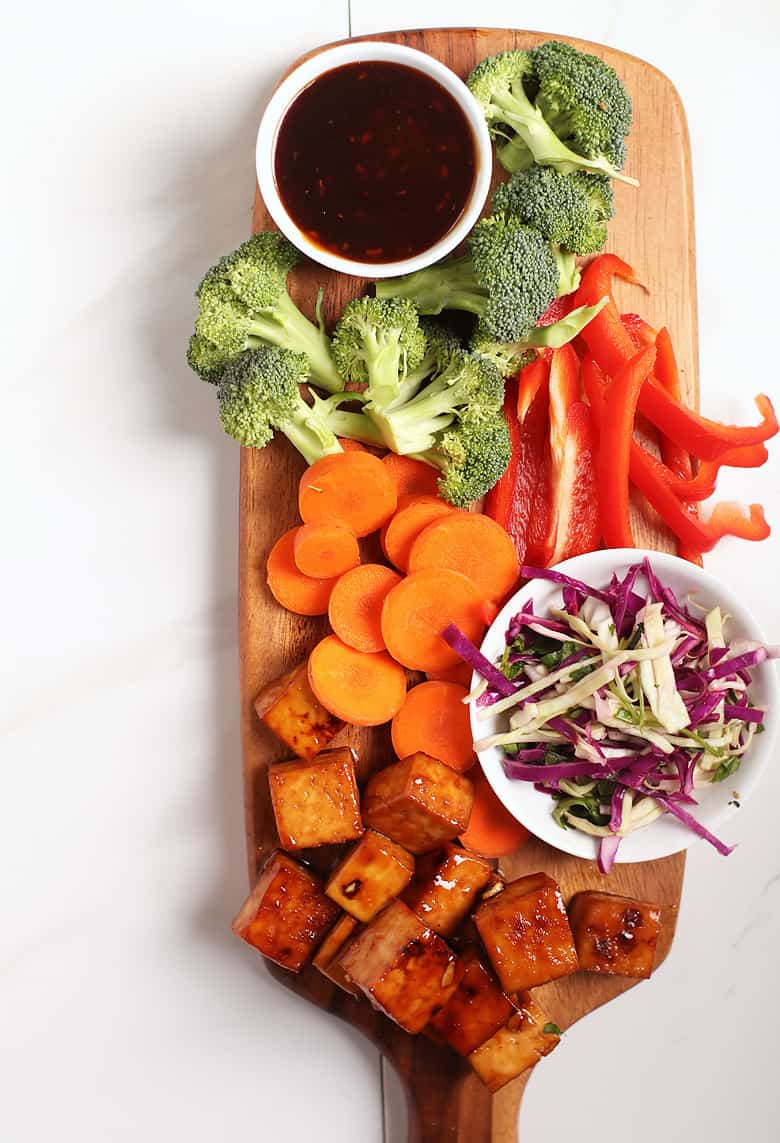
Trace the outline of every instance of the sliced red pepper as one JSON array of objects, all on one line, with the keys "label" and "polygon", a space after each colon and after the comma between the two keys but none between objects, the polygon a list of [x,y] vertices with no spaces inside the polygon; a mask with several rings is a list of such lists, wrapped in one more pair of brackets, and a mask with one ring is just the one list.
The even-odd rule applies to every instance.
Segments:
[{"label": "sliced red pepper", "polygon": [[[655,376],[671,397],[678,401],[682,401],[682,391],[677,363],[668,329],[664,326],[657,335],[655,344],[657,352]],[[693,477],[693,466],[690,454],[687,450],[663,434],[660,441],[661,457],[669,470],[684,481],[691,481]],[[703,482],[712,481],[712,490],[703,496],[691,495],[681,498],[690,501],[685,505],[692,515],[698,515],[698,508],[694,502],[705,498],[714,492],[714,482],[719,468],[715,467],[714,471],[710,469],[699,473]],[[676,545],[679,557],[702,566],[701,553],[689,548],[678,540]]]},{"label": "sliced red pepper", "polygon": [[596,304],[603,296],[609,296],[610,301],[583,330],[580,336],[597,362],[608,375],[614,376],[618,369],[633,357],[636,351],[631,335],[624,327],[611,294],[612,280],[616,275],[630,282],[637,282],[635,272],[631,266],[613,254],[604,254],[595,258],[585,267],[575,298],[575,306]]},{"label": "sliced red pepper", "polygon": [[630,517],[629,494],[629,470],[635,415],[639,393],[654,364],[656,352],[654,347],[647,347],[634,355],[630,361],[619,369],[606,391],[599,427],[601,444],[598,455],[597,474],[602,531],[607,547],[634,547]]},{"label": "sliced red pepper", "polygon": [[700,459],[716,460],[726,449],[761,443],[775,435],[780,427],[771,402],[766,395],[760,394],[754,399],[762,418],[761,423],[753,426],[740,426],[724,424],[704,418],[670,395],[655,378],[649,377],[643,386],[639,396],[638,408],[663,434]]},{"label": "sliced red pepper", "polygon": [[624,329],[630,334],[635,350],[657,343],[656,331],[639,315],[635,313],[624,313],[619,316]]},{"label": "sliced red pepper", "polygon": [[[717,476],[721,467],[753,468],[762,466],[768,458],[768,452],[763,444],[743,446],[726,451],[715,461],[701,461],[696,477],[684,478],[678,475],[670,466],[666,456],[662,457],[665,466],[664,479],[667,484],[681,501],[697,502],[707,499],[715,493]],[[693,505],[688,504],[689,511]]]},{"label": "sliced red pepper", "polygon": [[553,324],[557,322],[570,313],[576,306],[576,292],[558,297],[553,300],[548,308],[538,321],[536,326],[545,326]]},{"label": "sliced red pepper", "polygon": [[598,548],[601,536],[595,462],[596,454],[596,435],[590,408],[582,400],[577,400],[569,407],[566,419],[565,443],[553,487],[553,502],[557,509],[557,522],[554,551],[549,563],[556,564],[563,560]]},{"label": "sliced red pepper", "polygon": [[771,534],[761,504],[750,504],[747,517],[741,505],[730,502],[716,503],[709,521],[703,522],[689,512],[665,482],[662,470],[667,466],[640,447],[631,449],[630,471],[633,482],[679,540],[690,549],[697,552],[709,552],[720,539],[727,535],[754,541],[766,539]]},{"label": "sliced red pepper", "polygon": [[525,560],[531,523],[544,507],[542,486],[547,437],[549,358],[538,359],[524,367],[518,377],[507,382],[504,410],[509,429],[512,451],[509,466],[499,481],[486,496],[484,508],[485,513],[502,525],[511,537],[521,562]]}]

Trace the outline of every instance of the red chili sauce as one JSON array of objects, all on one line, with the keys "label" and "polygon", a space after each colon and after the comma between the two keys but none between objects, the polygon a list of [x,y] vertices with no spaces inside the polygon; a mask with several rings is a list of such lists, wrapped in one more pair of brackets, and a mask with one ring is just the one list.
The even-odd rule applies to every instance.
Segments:
[{"label": "red chili sauce", "polygon": [[350,259],[377,264],[397,261],[426,251],[454,226],[470,197],[476,169],[475,143],[469,123],[455,99],[433,78],[408,66],[381,61],[366,61],[345,65],[321,75],[299,94],[287,110],[278,130],[274,160],[275,181],[283,204],[298,227],[319,247]]}]

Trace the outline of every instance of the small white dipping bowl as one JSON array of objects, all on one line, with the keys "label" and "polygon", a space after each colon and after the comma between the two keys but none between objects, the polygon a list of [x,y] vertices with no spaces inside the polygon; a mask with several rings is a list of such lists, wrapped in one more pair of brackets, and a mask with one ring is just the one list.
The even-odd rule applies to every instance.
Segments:
[{"label": "small white dipping bowl", "polygon": [[[616,549],[590,553],[561,562],[555,569],[595,587],[606,587],[614,571],[621,579],[629,567],[647,556],[660,581],[673,590],[682,604],[692,601],[708,610],[718,604],[728,619],[727,638],[767,641],[739,594],[712,575],[688,562],[667,553],[634,549]],[[740,805],[752,794],[772,757],[780,713],[780,686],[773,660],[752,669],[751,701],[767,708],[766,731],[754,737],[738,771],[726,782],[697,784],[694,794],[699,805],[688,809],[706,828],[715,833],[740,811],[730,803],[738,790]],[[547,794],[536,790],[533,783],[508,779],[502,767],[503,750],[495,747],[479,752],[479,760],[489,782],[502,804],[534,835],[561,851],[586,859],[596,860],[599,841],[575,828],[561,829],[552,817],[555,801]],[[623,839],[615,860],[626,863],[654,860],[684,850],[700,838],[667,813]],[[531,597],[536,615],[546,616],[551,606],[562,606],[561,586],[538,578],[527,583],[509,600],[488,630],[480,650],[492,663],[502,655],[509,621]],[[508,729],[508,714],[489,716],[490,707],[477,708],[472,702],[470,716],[475,741]],[[485,719],[477,719],[477,710],[489,713]],[[479,678],[475,673],[471,684],[475,686]],[[645,586],[640,578],[638,591]]]},{"label": "small white dipping bowl", "polygon": [[[465,84],[453,71],[426,53],[402,45],[379,41],[375,42],[349,42],[329,48],[306,60],[289,74],[278,87],[267,106],[259,127],[256,149],[256,166],[259,188],[264,202],[272,218],[283,234],[300,250],[314,261],[345,274],[376,279],[395,277],[429,266],[445,256],[464,240],[478,219],[489,191],[492,171],[492,149],[489,135],[481,110]],[[474,140],[475,170],[471,193],[460,216],[447,233],[429,248],[413,257],[390,263],[370,263],[351,260],[315,244],[299,228],[287,211],[277,189],[274,173],[274,157],[278,131],[287,110],[301,91],[326,72],[350,63],[364,61],[382,61],[400,64],[423,72],[438,82],[455,100],[465,115]]]}]

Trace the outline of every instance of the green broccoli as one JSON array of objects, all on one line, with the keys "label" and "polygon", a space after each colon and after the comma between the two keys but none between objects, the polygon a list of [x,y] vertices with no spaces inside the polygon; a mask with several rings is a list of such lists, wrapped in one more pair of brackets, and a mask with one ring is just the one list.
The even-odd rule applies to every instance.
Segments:
[{"label": "green broccoli", "polygon": [[625,137],[631,128],[632,103],[616,72],[597,57],[552,40],[530,51],[504,51],[481,61],[468,77],[468,86],[480,104],[493,137],[504,141],[497,151],[499,160],[512,174],[529,168],[535,162],[568,173],[578,170],[599,173],[638,186],[637,181],[621,173],[625,160]]},{"label": "green broccoli", "polygon": [[309,363],[305,355],[275,346],[268,345],[240,352],[224,366],[217,387],[219,411],[225,432],[247,447],[262,448],[270,442],[276,429],[282,432],[310,464],[325,455],[342,451],[337,435],[355,436],[370,443],[379,443],[378,434],[371,423],[361,414],[341,411],[332,398],[325,400],[311,394],[313,405],[306,404],[300,388],[309,375]]},{"label": "green broccoli", "polygon": [[451,352],[448,364],[438,373],[409,401],[380,411],[366,405],[366,412],[378,426],[386,443],[393,451],[403,454],[416,454],[435,447],[440,436],[459,417],[469,412],[474,417],[492,417],[502,409],[504,392],[503,380],[496,366],[485,357],[460,348]]},{"label": "green broccoli", "polygon": [[409,371],[415,369],[423,360],[427,346],[426,334],[421,327],[417,310],[411,302],[400,298],[385,299],[362,297],[347,303],[333,334],[333,354],[339,372],[344,381],[364,383],[367,387],[362,396],[374,408],[381,410],[400,398],[402,385]]},{"label": "green broccoli", "polygon": [[603,248],[607,235],[606,222],[614,215],[613,196],[610,180],[605,175],[593,175],[580,171],[561,173],[554,168],[534,164],[530,169],[515,175],[496,189],[492,202],[493,210],[517,217],[525,224],[535,228],[548,240],[567,251],[583,256],[598,252]]},{"label": "green broccoli", "polygon": [[511,442],[506,422],[501,412],[475,414],[468,411],[438,438],[438,444],[415,457],[439,469],[441,473],[438,484],[441,496],[457,507],[465,508],[486,494],[503,475],[511,456]]},{"label": "green broccoli", "polygon": [[217,354],[225,361],[250,348],[255,348],[265,343],[306,355],[310,379],[329,392],[339,391],[343,387],[330,351],[330,342],[320,322],[317,326],[302,314],[287,292],[286,283],[289,272],[300,256],[293,246],[277,232],[265,232],[254,236],[232,253],[222,258],[204,277],[196,293],[200,311],[195,324],[195,335],[188,354],[189,364],[207,381],[218,375]]},{"label": "green broccoli", "polygon": [[608,302],[609,298],[605,297],[593,306],[579,306],[556,322],[543,326],[536,326],[526,331],[520,339],[506,343],[498,342],[484,336],[478,326],[470,344],[472,350],[489,358],[504,377],[512,376],[536,356],[536,348],[559,348],[571,341],[586,327]]},{"label": "green broccoli", "polygon": [[422,314],[437,314],[446,309],[462,310],[477,315],[487,335],[498,341],[512,341],[535,324],[555,297],[577,288],[578,274],[574,256],[554,250],[538,231],[523,225],[518,219],[495,213],[476,224],[469,240],[469,253],[464,257],[449,260],[399,278],[376,282],[377,298],[398,296],[412,300]]}]

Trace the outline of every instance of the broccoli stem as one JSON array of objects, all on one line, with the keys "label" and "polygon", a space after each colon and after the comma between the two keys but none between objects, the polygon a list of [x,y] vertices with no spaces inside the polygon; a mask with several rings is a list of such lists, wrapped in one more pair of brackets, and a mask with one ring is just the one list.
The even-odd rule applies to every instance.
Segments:
[{"label": "broccoli stem", "polygon": [[530,169],[534,164],[534,157],[526,144],[519,134],[515,134],[497,147],[496,153],[500,163],[511,174],[518,174]]},{"label": "broccoli stem", "polygon": [[341,392],[326,400],[312,393],[313,403],[311,407],[306,406],[307,412],[311,418],[316,419],[335,436],[353,439],[377,447],[382,447],[385,442],[377,425],[366,414],[341,409],[338,403],[358,395]]},{"label": "broccoli stem", "polygon": [[381,410],[398,399],[400,382],[405,370],[404,360],[405,355],[400,346],[400,334],[377,332],[372,329],[367,329],[364,335],[365,361],[369,380],[370,404]]},{"label": "broccoli stem", "polygon": [[[638,181],[624,174],[603,156],[593,160],[577,154],[560,141],[538,108],[530,102],[521,84],[514,84],[511,94],[499,91],[494,93],[492,103],[498,110],[494,117],[513,128],[531,153],[537,163],[554,167],[562,173],[569,174],[581,170],[604,174],[614,179],[638,186]],[[516,157],[513,150],[506,155],[510,161]],[[498,157],[503,161],[503,146]]]},{"label": "broccoli stem", "polygon": [[431,315],[441,313],[444,308],[460,309],[482,317],[488,292],[479,282],[470,257],[467,256],[420,270],[399,278],[377,281],[376,286],[376,297],[405,297],[414,302],[420,313]]},{"label": "broccoli stem", "polygon": [[285,290],[271,309],[254,311],[249,333],[279,347],[306,354],[309,363],[311,380],[329,393],[341,391],[343,385],[330,352],[330,343],[326,334],[303,315]]},{"label": "broccoli stem", "polygon": [[335,433],[330,430],[315,417],[309,416],[309,407],[304,405],[307,414],[301,413],[299,417],[280,424],[279,428],[304,458],[309,465],[323,456],[341,452],[341,446]]}]

